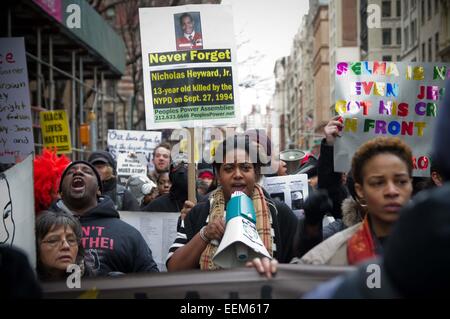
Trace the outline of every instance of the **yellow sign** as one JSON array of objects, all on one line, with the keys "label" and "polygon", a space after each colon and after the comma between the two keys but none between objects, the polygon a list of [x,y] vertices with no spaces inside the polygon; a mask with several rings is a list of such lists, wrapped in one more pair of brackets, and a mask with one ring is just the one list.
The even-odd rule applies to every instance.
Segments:
[{"label": "yellow sign", "polygon": [[49,148],[56,148],[57,154],[66,153],[72,153],[70,135],[68,121],[67,116],[65,110],[58,110],[56,111],[48,111],[40,113],[40,122],[43,139],[44,147]]}]

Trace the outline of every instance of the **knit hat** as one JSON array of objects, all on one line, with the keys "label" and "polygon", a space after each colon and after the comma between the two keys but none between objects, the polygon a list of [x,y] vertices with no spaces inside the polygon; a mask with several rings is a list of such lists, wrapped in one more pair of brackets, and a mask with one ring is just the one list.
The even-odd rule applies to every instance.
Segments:
[{"label": "knit hat", "polygon": [[214,175],[213,172],[209,171],[203,171],[198,174],[198,178],[201,179],[214,179]]},{"label": "knit hat", "polygon": [[205,162],[200,162],[197,167],[197,174],[198,178],[206,178],[213,179],[214,177],[214,172],[213,165]]},{"label": "knit hat", "polygon": [[139,175],[131,175],[128,179],[126,184],[126,188],[130,191],[140,204],[141,204],[144,197],[152,192],[153,189],[157,187],[155,183],[148,178],[147,176]]},{"label": "knit hat", "polygon": [[97,178],[98,186],[101,193],[102,191],[102,182],[99,174],[96,168],[90,163],[86,161],[81,160],[77,160],[72,162],[66,167],[61,176],[61,178],[59,186],[59,191],[61,194],[62,190],[62,186],[64,178],[68,171],[71,167],[77,164],[83,164],[89,166],[94,172]]}]

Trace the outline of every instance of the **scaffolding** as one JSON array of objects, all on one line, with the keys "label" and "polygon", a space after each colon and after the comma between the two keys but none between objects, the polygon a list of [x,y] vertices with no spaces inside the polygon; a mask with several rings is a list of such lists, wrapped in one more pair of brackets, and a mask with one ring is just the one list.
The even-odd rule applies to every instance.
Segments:
[{"label": "scaffolding", "polygon": [[[37,4],[32,1],[26,1],[12,2],[8,1],[6,10],[2,11],[6,22],[6,33],[1,36],[25,38],[26,53],[30,86],[30,96],[34,137],[35,141],[35,153],[41,153],[43,147],[39,119],[39,112],[58,109],[66,109],[69,119],[72,147],[72,154],[67,154],[72,160],[83,159],[87,156],[87,152],[106,148],[107,138],[107,127],[105,111],[105,104],[110,103],[114,114],[114,128],[117,122],[116,115],[116,106],[119,102],[116,89],[118,80],[122,76],[125,64],[125,58],[123,62],[123,68],[111,66],[111,61],[94,50],[89,44],[74,36],[60,22],[56,21]],[[90,145],[82,145],[79,132],[81,124],[89,124],[90,130]]]}]

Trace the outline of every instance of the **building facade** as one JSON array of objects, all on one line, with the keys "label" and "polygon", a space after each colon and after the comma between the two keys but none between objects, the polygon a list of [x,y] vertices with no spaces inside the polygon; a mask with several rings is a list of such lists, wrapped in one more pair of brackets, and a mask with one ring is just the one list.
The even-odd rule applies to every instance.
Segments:
[{"label": "building facade", "polygon": [[450,25],[449,18],[450,4],[448,1],[434,0],[402,0],[402,27],[403,31],[402,56],[402,60],[414,62],[418,61],[427,62],[446,62],[450,61],[450,33],[449,29]]},{"label": "building facade", "polygon": [[328,5],[329,0],[321,0],[319,1],[310,1],[310,14],[312,18],[313,36],[313,67],[314,89],[314,100],[315,104],[314,123],[315,133],[320,134],[323,123],[326,123],[330,117],[330,89],[329,36]]},{"label": "building facade", "polygon": [[401,22],[401,2],[394,0],[362,0],[358,2],[360,17],[360,39],[361,59],[365,61],[396,61],[401,60],[401,43],[402,39]]},{"label": "building facade", "polygon": [[329,4],[329,41],[330,63],[330,70],[329,74],[330,78],[330,115],[334,115],[335,87],[335,67],[338,62],[345,61],[359,61],[360,57],[360,49],[358,43],[358,15],[357,0],[331,0]]}]

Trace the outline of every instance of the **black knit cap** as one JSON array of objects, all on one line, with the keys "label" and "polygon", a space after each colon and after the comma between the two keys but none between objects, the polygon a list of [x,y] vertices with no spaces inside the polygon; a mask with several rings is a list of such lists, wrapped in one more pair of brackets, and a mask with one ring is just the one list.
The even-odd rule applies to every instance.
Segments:
[{"label": "black knit cap", "polygon": [[439,188],[419,193],[402,211],[387,242],[384,257],[384,264],[386,272],[394,287],[398,289],[404,297],[416,298],[421,297],[441,297],[449,295],[450,279],[450,199],[450,183]]},{"label": "black knit cap", "polygon": [[116,168],[116,162],[110,153],[106,151],[95,151],[93,152],[92,152],[88,159],[88,162],[92,164],[96,164],[94,163],[99,162],[105,163],[109,165],[115,170]]},{"label": "black knit cap", "polygon": [[59,187],[59,191],[61,194],[62,190],[62,186],[63,180],[69,169],[73,166],[77,164],[83,164],[89,166],[94,172],[97,178],[98,186],[101,193],[102,191],[102,182],[99,174],[96,168],[90,163],[86,161],[81,160],[77,160],[72,162],[66,167],[61,176],[61,178]]}]

